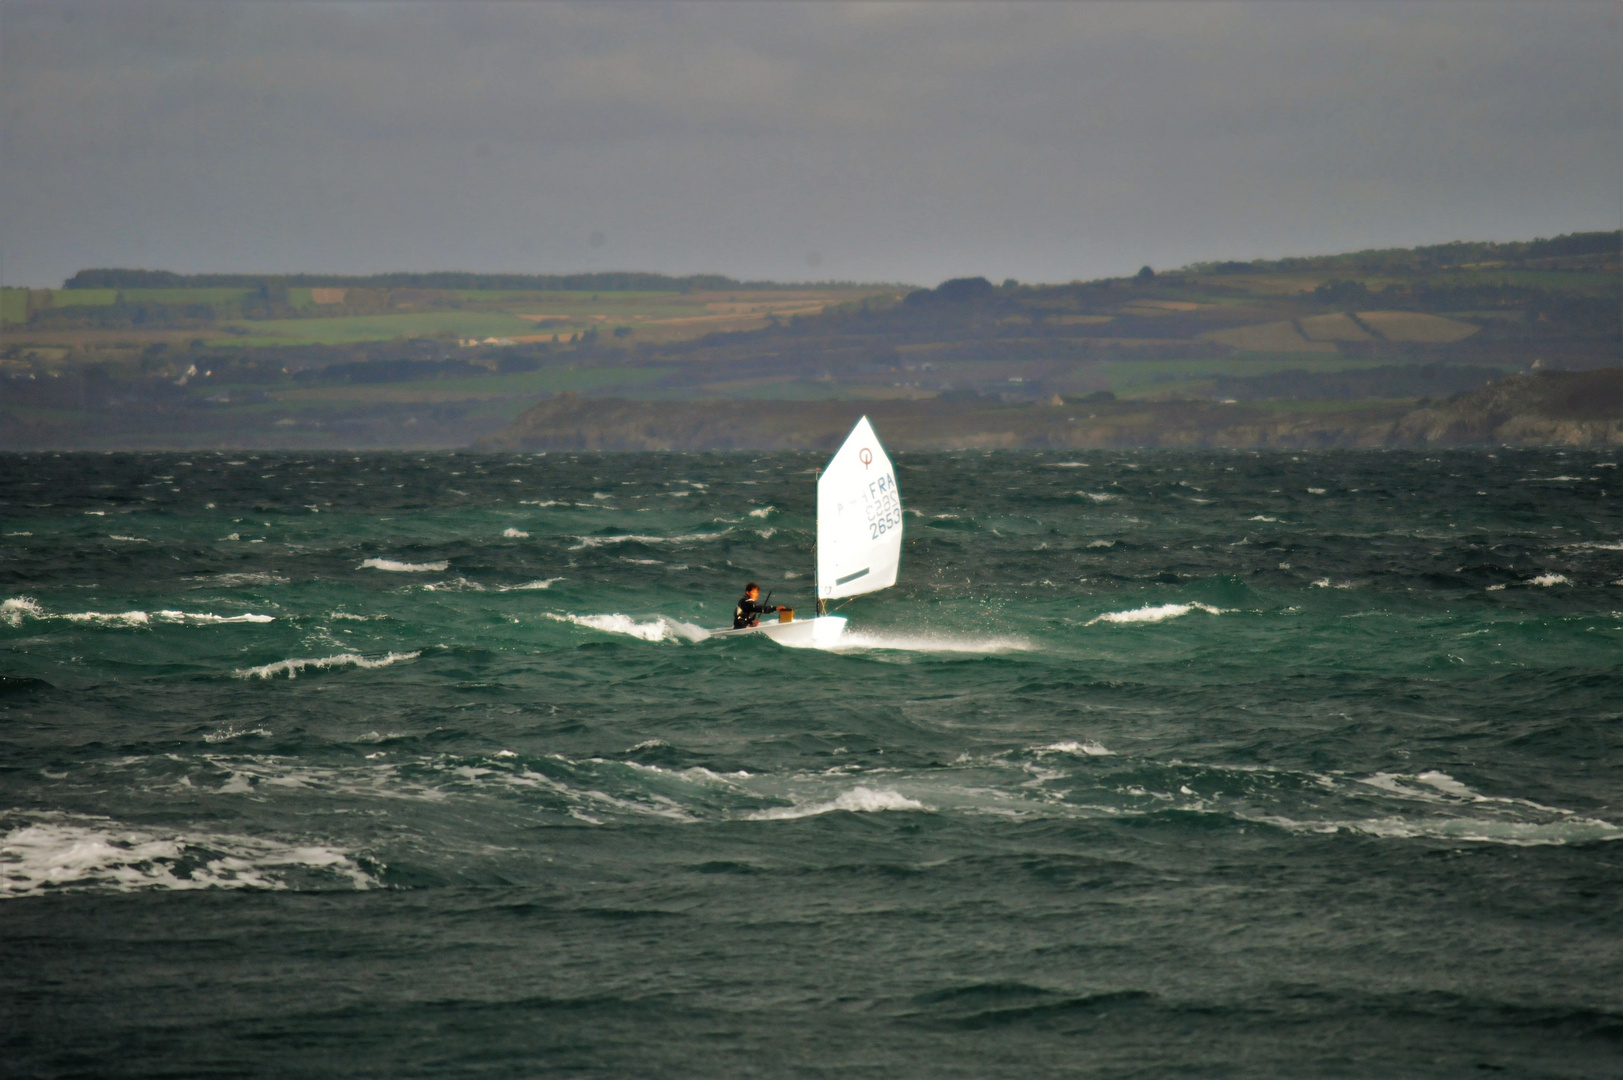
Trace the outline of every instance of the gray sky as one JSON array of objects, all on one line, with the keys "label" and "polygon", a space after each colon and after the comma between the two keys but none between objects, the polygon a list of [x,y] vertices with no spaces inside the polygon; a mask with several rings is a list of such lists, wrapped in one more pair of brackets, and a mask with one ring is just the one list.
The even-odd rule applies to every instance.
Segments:
[{"label": "gray sky", "polygon": [[53,285],[83,266],[135,266],[186,271],[574,270],[641,269],[771,278],[936,281],[961,274],[1056,282],[1187,263],[1469,239],[1513,239],[1618,226],[1623,202],[1619,5],[1547,3],[702,4],[2,2],[0,11],[0,276],[6,285]]}]

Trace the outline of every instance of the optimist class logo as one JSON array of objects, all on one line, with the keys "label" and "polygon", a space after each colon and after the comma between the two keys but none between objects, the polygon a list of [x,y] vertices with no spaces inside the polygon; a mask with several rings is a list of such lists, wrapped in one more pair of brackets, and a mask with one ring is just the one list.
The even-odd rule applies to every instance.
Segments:
[{"label": "optimist class logo", "polygon": [[867,448],[863,448],[859,454],[859,458],[864,465],[865,469],[870,466],[873,459],[873,455],[871,450]]}]

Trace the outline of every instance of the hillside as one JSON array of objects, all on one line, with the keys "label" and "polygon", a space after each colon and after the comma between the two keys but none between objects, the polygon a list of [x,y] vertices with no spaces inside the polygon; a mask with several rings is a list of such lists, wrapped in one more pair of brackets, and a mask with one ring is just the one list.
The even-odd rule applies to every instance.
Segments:
[{"label": "hillside", "polygon": [[[1518,373],[1607,369],[1623,360],[1617,233],[1587,233],[1514,244],[1461,244],[1261,262],[1207,264],[1122,278],[1044,286],[967,277],[912,291],[894,286],[788,286],[629,274],[561,279],[428,275],[341,279],[309,275],[254,282],[229,275],[188,277],[145,271],[86,271],[61,290],[5,290],[0,347],[0,447],[439,447],[490,439],[527,409],[565,392],[588,414],[598,399],[658,403],[673,417],[726,409],[708,402],[755,402],[764,416],[839,415],[889,402],[927,402],[939,439],[1058,439],[1057,445],[1164,445],[1185,438],[1233,446],[1277,438],[1364,442],[1375,426]],[[1034,418],[1057,396],[1065,403],[1104,393],[1117,403],[1096,412],[1094,433],[1003,424],[1009,408]],[[565,284],[594,285],[598,292],[537,290]],[[1439,412],[1425,427],[1463,423]]]},{"label": "hillside", "polygon": [[1068,402],[1057,395],[1047,402],[1009,403],[962,399],[858,402],[633,401],[562,395],[528,409],[509,427],[476,445],[481,449],[513,451],[571,450],[833,449],[860,415],[870,414],[894,449],[1205,447],[1249,448],[1396,447],[1495,445],[1623,446],[1623,367],[1585,372],[1513,376],[1440,405],[1411,409],[1388,403],[1369,403],[1341,409],[1283,409],[1254,404],[1179,401],[1121,401],[1104,392]]}]

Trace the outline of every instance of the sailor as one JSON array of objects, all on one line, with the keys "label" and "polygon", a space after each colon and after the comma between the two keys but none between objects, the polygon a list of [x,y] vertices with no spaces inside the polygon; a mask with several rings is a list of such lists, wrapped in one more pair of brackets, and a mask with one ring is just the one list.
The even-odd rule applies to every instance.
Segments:
[{"label": "sailor", "polygon": [[733,629],[740,629],[758,626],[759,616],[789,610],[783,606],[772,606],[759,603],[759,584],[752,581],[745,586],[744,594],[736,604]]}]

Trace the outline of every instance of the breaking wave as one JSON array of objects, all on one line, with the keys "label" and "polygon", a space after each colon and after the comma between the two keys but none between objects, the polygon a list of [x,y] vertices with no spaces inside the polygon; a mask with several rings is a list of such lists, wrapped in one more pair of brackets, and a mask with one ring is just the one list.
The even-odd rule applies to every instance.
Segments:
[{"label": "breaking wave", "polygon": [[1123,624],[1140,623],[1154,623],[1186,615],[1193,611],[1198,610],[1214,615],[1226,613],[1224,609],[1201,603],[1195,602],[1186,604],[1166,604],[1100,614],[1083,625],[1090,626],[1100,622]]},{"label": "breaking wave", "polygon": [[716,532],[687,534],[667,537],[641,534],[631,534],[606,536],[576,537],[580,542],[568,550],[584,550],[604,546],[630,542],[648,544],[706,542],[719,539],[733,530],[728,529]]},{"label": "breaking wave", "polygon": [[289,678],[296,678],[298,673],[308,668],[318,670],[350,666],[362,668],[377,668],[391,665],[398,662],[415,659],[421,655],[420,650],[402,653],[390,652],[380,658],[368,658],[356,653],[347,653],[321,658],[293,658],[255,667],[235,670],[232,675],[241,679],[253,678],[269,679],[285,673]]},{"label": "breaking wave", "polygon": [[409,563],[381,558],[368,558],[363,561],[358,568],[370,568],[392,572],[443,572],[450,566],[448,560],[420,563]]},{"label": "breaking wave", "polygon": [[345,849],[327,845],[289,843],[239,835],[179,832],[161,833],[133,829],[106,818],[55,814],[13,828],[0,839],[0,898],[39,895],[65,888],[101,888],[115,891],[223,889],[288,889],[299,885],[323,887],[343,882],[358,890],[379,884]]},{"label": "breaking wave", "polygon": [[882,790],[859,786],[827,802],[770,808],[743,815],[748,820],[763,821],[799,819],[839,811],[858,812],[913,811],[929,812],[932,808],[892,790]]},{"label": "breaking wave", "polygon": [[154,621],[190,625],[210,625],[273,622],[274,616],[251,613],[230,616],[166,609],[151,613],[140,610],[120,612],[79,612],[53,613],[48,611],[30,597],[9,598],[0,605],[0,622],[19,628],[26,617],[41,620],[56,619],[102,627],[147,627]]}]

